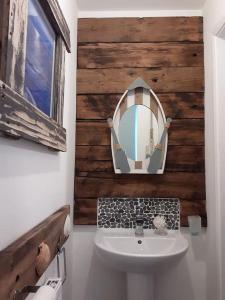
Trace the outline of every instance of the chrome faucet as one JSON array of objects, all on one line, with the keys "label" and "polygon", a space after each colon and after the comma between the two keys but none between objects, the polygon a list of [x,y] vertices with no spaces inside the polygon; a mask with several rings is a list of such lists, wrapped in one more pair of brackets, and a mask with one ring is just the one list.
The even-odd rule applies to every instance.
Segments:
[{"label": "chrome faucet", "polygon": [[137,210],[137,208],[135,209],[136,211],[136,223],[135,232],[135,236],[144,236],[144,232],[143,228],[144,220],[143,215],[140,214],[140,209]]}]

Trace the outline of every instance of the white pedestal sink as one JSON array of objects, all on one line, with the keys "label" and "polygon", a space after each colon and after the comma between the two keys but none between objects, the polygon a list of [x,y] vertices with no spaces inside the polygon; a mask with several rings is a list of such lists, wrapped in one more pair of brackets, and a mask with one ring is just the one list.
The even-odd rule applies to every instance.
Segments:
[{"label": "white pedestal sink", "polygon": [[128,273],[127,274],[127,300],[154,300],[154,273],[161,264],[168,264],[168,267],[174,264],[184,255],[188,248],[188,242],[179,231],[171,230],[164,236],[158,235],[152,230],[145,230],[143,237],[135,237],[133,229],[98,229],[95,239],[95,245],[97,254],[102,261],[114,269]]}]

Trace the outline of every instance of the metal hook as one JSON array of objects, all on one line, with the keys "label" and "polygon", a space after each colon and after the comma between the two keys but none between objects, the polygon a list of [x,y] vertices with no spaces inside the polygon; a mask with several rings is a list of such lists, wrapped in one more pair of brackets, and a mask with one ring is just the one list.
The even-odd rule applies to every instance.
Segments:
[{"label": "metal hook", "polygon": [[17,299],[19,295],[29,293],[36,293],[40,287],[41,286],[25,286],[23,289],[19,290],[15,290],[14,292],[13,299],[15,300]]},{"label": "metal hook", "polygon": [[[66,256],[66,252],[65,247],[64,247],[60,249],[60,247],[58,243],[57,262],[57,274],[59,278],[61,277],[60,266],[60,258],[61,254],[63,254],[63,258],[64,272],[64,279],[62,280],[62,284],[64,284],[67,278],[67,269]],[[41,286],[25,286],[23,289],[19,290],[15,290],[14,292],[13,299],[16,300],[17,300],[19,295],[27,293],[36,293],[40,287]]]}]

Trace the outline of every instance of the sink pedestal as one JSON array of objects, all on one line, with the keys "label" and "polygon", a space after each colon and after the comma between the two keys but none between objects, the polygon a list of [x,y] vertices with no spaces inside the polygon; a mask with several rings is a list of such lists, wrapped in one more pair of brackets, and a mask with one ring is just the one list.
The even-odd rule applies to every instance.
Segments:
[{"label": "sink pedestal", "polygon": [[127,300],[154,300],[154,279],[152,274],[127,273]]},{"label": "sink pedestal", "polygon": [[135,237],[133,229],[98,229],[95,239],[96,253],[102,261],[113,269],[127,273],[127,300],[153,300],[157,293],[154,291],[155,283],[155,272],[162,266],[169,268],[175,264],[186,252],[188,248],[188,242],[178,230],[169,230],[166,236],[156,235],[154,230],[146,230],[144,237]]}]

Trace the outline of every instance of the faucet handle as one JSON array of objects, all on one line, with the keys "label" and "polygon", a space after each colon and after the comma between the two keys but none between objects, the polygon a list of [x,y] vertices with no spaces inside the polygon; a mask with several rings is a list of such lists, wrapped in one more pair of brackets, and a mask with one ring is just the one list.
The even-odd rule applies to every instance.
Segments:
[{"label": "faucet handle", "polygon": [[137,215],[140,211],[140,206],[139,205],[135,205],[134,210],[134,211]]},{"label": "faucet handle", "polygon": [[140,215],[136,217],[136,224],[139,225],[143,225],[144,221],[144,220],[143,216],[140,216]]},{"label": "faucet handle", "polygon": [[144,234],[144,233],[143,229],[144,219],[142,215],[137,215],[136,218],[136,222],[135,235],[138,236],[143,236]]}]

